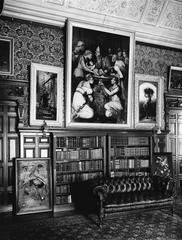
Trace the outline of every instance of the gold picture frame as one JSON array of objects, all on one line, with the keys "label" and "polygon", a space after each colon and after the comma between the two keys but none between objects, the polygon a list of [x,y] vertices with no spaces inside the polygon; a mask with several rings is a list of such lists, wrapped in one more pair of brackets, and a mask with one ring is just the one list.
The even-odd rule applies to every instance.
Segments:
[{"label": "gold picture frame", "polygon": [[30,95],[30,125],[35,126],[41,126],[46,123],[46,125],[56,127],[63,127],[64,121],[64,117],[63,100],[64,96],[63,81],[63,68],[59,67],[52,66],[34,63],[31,63],[31,72]]},{"label": "gold picture frame", "polygon": [[169,76],[168,89],[170,91],[182,92],[182,67],[172,66],[170,66]]},{"label": "gold picture frame", "polygon": [[[115,129],[128,128],[132,127],[132,90],[134,55],[134,33],[126,30],[114,29],[110,27],[104,27],[100,25],[94,25],[84,22],[79,22],[72,20],[68,20],[67,24],[66,73],[66,126],[69,128],[84,128]],[[123,69],[117,66],[115,56],[117,55],[117,59],[123,67]],[[117,88],[117,93],[112,95],[114,86]],[[118,58],[122,53],[122,60]],[[99,61],[101,64],[99,67]]]},{"label": "gold picture frame", "polygon": [[159,76],[148,75],[142,74],[135,74],[135,128],[150,129],[156,128],[160,130],[164,129],[165,125],[164,116],[164,78]]},{"label": "gold picture frame", "polygon": [[13,75],[14,73],[14,54],[13,56],[14,50],[14,41],[13,39],[8,37],[0,36],[0,74],[3,75]]},{"label": "gold picture frame", "polygon": [[52,211],[52,178],[51,163],[51,159],[47,158],[15,158],[15,174],[16,178],[15,180],[16,202],[14,211],[16,215],[45,212]]}]

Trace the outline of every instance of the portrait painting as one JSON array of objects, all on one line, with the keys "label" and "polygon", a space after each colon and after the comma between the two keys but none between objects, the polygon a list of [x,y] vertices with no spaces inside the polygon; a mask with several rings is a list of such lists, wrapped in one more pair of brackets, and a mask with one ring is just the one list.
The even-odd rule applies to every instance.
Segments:
[{"label": "portrait painting", "polygon": [[15,186],[16,190],[16,201],[15,212],[17,215],[24,214],[39,212],[52,211],[52,191],[51,168],[50,159],[46,158],[45,159],[41,158],[37,159],[27,158],[16,158],[15,161],[16,182]]},{"label": "portrait painting", "polygon": [[182,67],[170,66],[169,79],[168,90],[176,91],[180,91],[178,90],[182,91]]},{"label": "portrait painting", "polygon": [[148,123],[154,123],[156,122],[157,110],[157,91],[158,91],[157,87],[157,83],[144,82],[140,82],[139,85],[139,122]]},{"label": "portrait painting", "polygon": [[13,43],[13,39],[5,37],[1,37],[0,35],[0,74],[5,75],[12,75],[13,73]]},{"label": "portrait painting", "polygon": [[132,82],[133,60],[134,34],[130,32],[109,28],[105,28],[98,25],[92,25],[81,22],[77,22],[69,20],[67,24],[67,43],[66,84],[66,97],[67,95],[66,104],[66,123],[68,127],[80,127],[111,128],[123,128],[131,127],[131,104]]},{"label": "portrait painting", "polygon": [[31,68],[31,81],[30,104],[30,125],[42,125],[45,121],[47,125],[54,126],[62,126],[63,124],[63,72],[62,68],[34,63],[32,63]]},{"label": "portrait painting", "polygon": [[164,100],[163,93],[163,81],[161,77],[149,75],[137,74],[135,76],[135,126],[137,127],[148,128],[152,128],[157,127],[161,129],[164,127],[164,115],[163,104]]}]

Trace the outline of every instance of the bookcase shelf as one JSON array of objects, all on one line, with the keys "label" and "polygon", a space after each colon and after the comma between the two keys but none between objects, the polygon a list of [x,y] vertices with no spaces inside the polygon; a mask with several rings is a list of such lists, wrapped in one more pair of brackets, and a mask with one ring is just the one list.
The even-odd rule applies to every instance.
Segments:
[{"label": "bookcase shelf", "polygon": [[141,132],[133,132],[125,133],[119,132],[121,133],[110,133],[108,136],[108,157],[109,155],[108,164],[108,174],[113,177],[115,176],[138,175],[142,175],[146,176],[150,174],[151,170],[152,147],[152,132],[139,133]]},{"label": "bookcase shelf", "polygon": [[54,191],[54,213],[70,210],[74,210],[74,204],[72,201],[72,184],[76,182],[95,178],[109,176],[113,177],[118,176],[124,176],[128,175],[133,176],[139,175],[146,176],[152,172],[152,164],[151,164],[153,148],[153,131],[134,131],[108,132],[68,130],[70,131],[53,132],[53,149]]},{"label": "bookcase shelf", "polygon": [[53,154],[54,162],[53,166],[54,170],[54,211],[61,211],[66,208],[67,210],[72,209],[71,185],[75,182],[90,179],[97,177],[101,177],[106,175],[106,134],[102,133],[95,132],[69,131],[61,132],[53,132]]}]

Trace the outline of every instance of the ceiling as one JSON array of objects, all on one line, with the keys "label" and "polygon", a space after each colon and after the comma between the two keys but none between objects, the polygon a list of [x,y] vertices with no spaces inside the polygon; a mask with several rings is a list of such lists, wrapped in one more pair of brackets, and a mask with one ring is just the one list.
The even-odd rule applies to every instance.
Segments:
[{"label": "ceiling", "polygon": [[95,24],[135,32],[136,40],[139,41],[168,46],[182,49],[182,0],[30,0],[5,0],[4,8],[2,14],[5,16],[16,17],[32,21],[36,21],[57,26],[64,26],[66,20],[70,18],[81,21],[88,22],[88,24]]}]

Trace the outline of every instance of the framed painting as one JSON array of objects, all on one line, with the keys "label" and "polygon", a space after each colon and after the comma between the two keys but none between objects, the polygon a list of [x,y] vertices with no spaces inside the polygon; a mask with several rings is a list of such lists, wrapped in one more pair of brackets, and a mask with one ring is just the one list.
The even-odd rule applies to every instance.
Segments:
[{"label": "framed painting", "polygon": [[135,127],[138,128],[149,129],[153,129],[154,127],[160,129],[160,130],[164,128],[165,123],[164,118],[164,98],[163,81],[164,81],[163,77],[157,76],[148,75],[140,74],[136,74],[135,77]]},{"label": "framed painting", "polygon": [[3,75],[13,75],[13,61],[14,55],[13,57],[14,48],[13,39],[11,38],[4,37],[0,36],[0,74]]},{"label": "framed painting", "polygon": [[181,91],[182,93],[182,67],[170,66],[169,78],[168,89],[170,91],[172,90],[177,91]]},{"label": "framed painting", "polygon": [[67,127],[96,128],[129,128],[132,124],[132,119],[131,115],[132,111],[132,84],[133,66],[134,44],[134,33],[97,25],[91,25],[87,23],[79,22],[68,20],[67,25],[67,59],[66,66],[67,70],[66,83],[66,123]]},{"label": "framed painting", "polygon": [[16,178],[15,183],[16,195],[16,199],[15,214],[17,215],[35,213],[41,212],[52,211],[52,183],[51,160],[48,158],[39,158],[35,159],[31,158],[16,158],[15,161],[15,174]]},{"label": "framed painting", "polygon": [[30,95],[30,125],[35,125],[41,126],[46,123],[46,125],[51,126],[63,127],[63,121],[64,117],[63,116],[64,112],[63,107],[63,96],[64,92],[63,87],[63,69],[59,67],[45,65],[34,63],[32,63],[31,68],[31,72]]},{"label": "framed painting", "polygon": [[172,177],[173,175],[172,157],[172,152],[157,152],[153,154],[153,161],[152,165],[153,169],[153,175],[164,177]]}]

